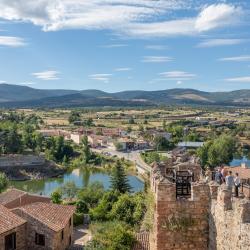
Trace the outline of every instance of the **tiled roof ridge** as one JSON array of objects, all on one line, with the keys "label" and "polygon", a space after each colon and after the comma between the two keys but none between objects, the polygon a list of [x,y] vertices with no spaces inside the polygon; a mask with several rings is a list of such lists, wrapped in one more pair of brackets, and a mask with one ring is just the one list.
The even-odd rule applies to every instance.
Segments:
[{"label": "tiled roof ridge", "polygon": [[[40,202],[36,202],[34,203],[25,205],[18,208],[17,209],[22,212],[39,221],[44,224],[45,224],[52,230],[56,232],[60,231],[65,225],[64,225],[63,221],[61,221],[57,223],[51,221],[51,218],[48,219],[45,214],[40,214],[40,216],[37,216],[27,209],[28,208],[30,208],[38,206],[39,204],[42,205],[45,210],[45,206],[47,207],[51,206],[50,207],[66,208],[70,208],[71,209],[70,218],[74,212],[75,209],[74,206],[66,205],[61,205],[50,203]],[[54,223],[55,227],[51,226],[52,223],[53,225]]]}]

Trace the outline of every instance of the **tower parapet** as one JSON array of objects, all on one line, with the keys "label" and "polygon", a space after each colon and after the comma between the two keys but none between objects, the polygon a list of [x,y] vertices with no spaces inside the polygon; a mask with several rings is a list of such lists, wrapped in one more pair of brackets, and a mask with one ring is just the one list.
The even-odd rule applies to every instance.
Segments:
[{"label": "tower parapet", "polygon": [[190,249],[205,250],[208,246],[208,229],[209,197],[210,190],[208,184],[199,179],[201,168],[196,162],[178,162],[171,160],[164,164],[154,164],[154,165],[151,175],[151,186],[152,190],[155,195],[155,209],[153,229],[151,235],[151,249],[156,250],[167,250],[171,249],[176,250],[186,250]]}]

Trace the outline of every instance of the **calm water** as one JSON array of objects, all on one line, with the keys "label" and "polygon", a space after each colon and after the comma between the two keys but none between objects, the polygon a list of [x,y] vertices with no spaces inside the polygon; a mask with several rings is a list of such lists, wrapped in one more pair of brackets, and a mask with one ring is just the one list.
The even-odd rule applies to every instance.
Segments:
[{"label": "calm water", "polygon": [[230,164],[230,166],[240,166],[242,162],[246,163],[247,166],[250,167],[250,160],[248,158],[244,157],[240,159],[233,159],[233,160]]},{"label": "calm water", "polygon": [[[54,190],[69,181],[73,181],[77,187],[82,188],[87,186],[91,183],[97,181],[102,182],[106,190],[110,187],[110,179],[109,174],[100,171],[94,170],[89,170],[85,168],[78,168],[73,170],[73,171],[69,173],[65,173],[62,178],[57,178],[42,180],[18,181],[11,181],[11,185],[19,189],[27,191],[32,193],[41,194],[49,196]],[[128,178],[133,191],[136,192],[143,190],[144,184],[141,180],[134,176],[129,175]]]}]

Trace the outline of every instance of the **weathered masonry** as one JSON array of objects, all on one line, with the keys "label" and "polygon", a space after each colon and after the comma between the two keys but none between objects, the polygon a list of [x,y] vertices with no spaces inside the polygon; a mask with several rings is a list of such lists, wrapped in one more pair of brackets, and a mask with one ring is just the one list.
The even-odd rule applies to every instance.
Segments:
[{"label": "weathered masonry", "polygon": [[224,185],[220,186],[212,181],[205,181],[201,168],[196,158],[185,156],[174,158],[163,164],[154,164],[151,174],[151,188],[155,197],[155,211],[154,215],[153,228],[150,234],[150,250],[188,250],[192,249],[199,250],[244,250],[250,249],[250,200],[243,197],[238,198],[232,197],[231,191],[227,190]]}]

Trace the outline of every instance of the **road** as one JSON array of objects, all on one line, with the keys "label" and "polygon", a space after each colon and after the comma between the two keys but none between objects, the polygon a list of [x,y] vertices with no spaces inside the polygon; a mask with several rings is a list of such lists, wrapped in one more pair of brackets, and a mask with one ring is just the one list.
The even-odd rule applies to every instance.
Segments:
[{"label": "road", "polygon": [[146,171],[146,172],[150,172],[151,171],[151,167],[142,160],[140,154],[141,151],[137,151],[125,152],[116,151],[115,149],[107,148],[96,149],[92,148],[91,150],[95,152],[104,154],[108,154],[112,156],[114,156],[116,155],[117,157],[126,159],[131,161],[135,163],[137,167],[139,167]]}]

